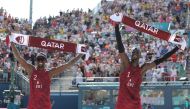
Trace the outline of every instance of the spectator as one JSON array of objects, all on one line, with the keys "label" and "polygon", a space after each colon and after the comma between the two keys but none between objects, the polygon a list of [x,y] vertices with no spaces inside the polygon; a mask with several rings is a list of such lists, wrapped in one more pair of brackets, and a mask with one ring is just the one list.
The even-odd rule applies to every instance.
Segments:
[{"label": "spectator", "polygon": [[76,85],[78,86],[79,83],[83,82],[83,78],[81,77],[83,77],[83,73],[81,72],[81,68],[78,68],[78,71],[76,73]]},{"label": "spectator", "polygon": [[184,105],[184,109],[190,109],[190,101],[188,97],[186,97],[185,100]]},{"label": "spectator", "polygon": [[[61,40],[66,41],[70,41],[76,43],[84,43],[88,45],[90,50],[90,59],[93,58],[95,59],[94,63],[92,60],[87,66],[85,61],[80,62],[81,66],[85,65],[85,68],[82,67],[83,77],[86,71],[93,66],[92,73],[93,71],[93,76],[98,76],[102,77],[113,76],[118,75],[120,62],[117,54],[116,49],[115,37],[112,26],[109,23],[109,16],[116,12],[121,12],[132,18],[142,21],[149,24],[153,22],[167,22],[171,24],[169,29],[183,29],[186,25],[187,15],[187,7],[185,2],[183,1],[178,2],[170,0],[155,1],[151,0],[142,1],[140,0],[116,0],[112,1],[102,0],[101,3],[101,7],[95,15],[90,9],[87,13],[79,9],[63,11],[58,12],[57,16],[42,17],[36,20],[33,27],[28,19],[23,19],[15,18],[10,14],[2,7],[0,8],[0,61],[0,68],[5,60],[9,61],[9,57],[6,56],[10,51],[9,47],[6,45],[4,40],[1,40],[7,35],[6,28],[16,33],[27,34],[44,38],[49,38]],[[123,27],[122,34],[126,51],[130,57],[129,51],[135,46],[137,45],[141,47],[142,53],[141,63],[148,61],[150,62],[156,58],[160,57],[167,51],[172,48],[166,46],[167,42],[160,40],[152,38],[140,32],[133,30],[128,31],[127,29]],[[56,60],[57,64],[63,64],[73,57],[73,55],[69,53],[65,53],[64,56],[57,55],[57,52],[51,51],[44,51],[48,56],[49,63],[48,66],[49,69],[53,67],[52,60]],[[22,56],[24,56],[27,61],[35,66],[35,56],[38,51],[38,48],[27,48],[23,46],[18,46]],[[179,63],[179,59],[180,55],[176,54],[175,62],[170,62],[168,59],[169,64],[160,66],[160,70],[164,66],[168,66],[167,69],[171,68],[170,66],[174,63]],[[180,62],[182,66],[186,66],[184,63],[185,57]],[[179,75],[181,75],[182,69],[181,71],[177,65],[177,70]],[[146,76],[150,78],[155,75]],[[110,63],[105,63],[108,59]],[[184,56],[188,54],[182,54]],[[64,61],[58,61],[60,60],[66,60]],[[56,54],[56,57],[53,56]]]},{"label": "spectator", "polygon": [[3,80],[4,82],[8,82],[8,68],[6,64],[3,64]]}]

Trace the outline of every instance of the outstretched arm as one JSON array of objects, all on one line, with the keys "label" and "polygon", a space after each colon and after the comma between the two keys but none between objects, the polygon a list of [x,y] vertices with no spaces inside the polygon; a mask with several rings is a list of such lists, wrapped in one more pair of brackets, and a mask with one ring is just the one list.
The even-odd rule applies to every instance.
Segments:
[{"label": "outstretched arm", "polygon": [[52,71],[51,69],[49,74],[51,78],[54,76],[59,74],[63,72],[64,70],[69,68],[73,66],[83,55],[84,54],[80,54],[78,55],[67,63],[63,65],[56,68],[53,68]]},{"label": "outstretched arm", "polygon": [[31,74],[34,67],[34,66],[26,62],[26,60],[22,57],[21,56],[21,55],[15,46],[14,42],[13,44],[12,42],[11,45],[12,51],[16,59],[26,71],[28,74],[29,76]]},{"label": "outstretched arm", "polygon": [[175,48],[166,54],[162,57],[158,59],[157,59],[151,63],[147,63],[142,66],[142,73],[143,75],[147,72],[146,71],[154,67],[156,67],[156,65],[158,65],[166,60],[176,52],[177,52],[179,48],[176,46]]},{"label": "outstretched arm", "polygon": [[120,25],[116,24],[115,29],[116,38],[118,51],[119,51],[119,55],[122,63],[121,64],[121,70],[125,69],[129,64],[129,59],[125,52],[121,37],[121,35],[119,30],[119,26]]}]

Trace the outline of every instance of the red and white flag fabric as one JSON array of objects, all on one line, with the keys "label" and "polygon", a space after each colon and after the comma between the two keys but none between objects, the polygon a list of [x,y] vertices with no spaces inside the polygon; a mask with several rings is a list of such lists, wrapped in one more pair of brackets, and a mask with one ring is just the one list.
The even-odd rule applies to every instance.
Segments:
[{"label": "red and white flag fabric", "polygon": [[85,44],[79,44],[67,42],[62,41],[58,40],[54,40],[45,38],[35,37],[30,35],[26,35],[13,33],[11,35],[7,36],[6,40],[7,44],[11,45],[8,43],[12,42],[19,45],[24,45],[30,47],[34,47],[46,49],[53,50],[57,50],[65,52],[70,52],[75,53],[86,54],[84,55],[88,56],[88,50]]},{"label": "red and white flag fabric", "polygon": [[[148,34],[161,39],[181,46],[181,49],[185,49],[187,45],[186,42],[183,37],[181,37],[175,34],[170,34],[170,33],[159,29],[142,22],[131,18],[127,16],[125,16],[121,13],[118,13],[114,14],[110,16],[111,24],[114,25],[116,23],[123,23],[124,24],[133,28],[137,30]],[[116,22],[115,23],[114,23],[112,22]]]}]

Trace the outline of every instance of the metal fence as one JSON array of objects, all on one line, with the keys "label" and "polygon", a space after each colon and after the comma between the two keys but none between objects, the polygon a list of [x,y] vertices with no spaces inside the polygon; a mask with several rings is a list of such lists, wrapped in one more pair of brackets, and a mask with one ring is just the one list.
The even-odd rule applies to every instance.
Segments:
[{"label": "metal fence", "polygon": [[15,84],[19,87],[17,88],[21,89],[22,93],[28,95],[29,93],[29,81],[28,77],[25,76],[22,72],[18,71],[14,74],[16,74],[15,77]]}]

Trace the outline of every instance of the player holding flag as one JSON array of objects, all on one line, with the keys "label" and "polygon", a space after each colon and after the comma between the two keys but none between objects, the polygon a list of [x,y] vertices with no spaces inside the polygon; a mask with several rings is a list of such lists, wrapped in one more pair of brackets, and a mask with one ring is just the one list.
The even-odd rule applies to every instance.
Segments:
[{"label": "player holding flag", "polygon": [[131,61],[125,52],[125,50],[122,41],[119,29],[119,24],[115,23],[115,30],[118,52],[119,50],[119,56],[121,60],[121,67],[120,82],[118,98],[115,109],[142,109],[141,105],[140,92],[140,86],[142,82],[142,79],[146,72],[146,71],[155,67],[166,60],[172,55],[176,52],[177,52],[179,48],[177,47],[174,48],[174,49],[167,53],[162,57],[161,57],[150,63],[144,63],[144,65],[140,66],[139,65],[139,58],[141,57],[141,53],[139,49],[138,48],[134,48],[132,52]]},{"label": "player holding flag", "polygon": [[[51,78],[63,72],[64,72],[64,70],[68,69],[74,65],[85,53],[86,55],[87,50],[84,45],[77,44],[65,42],[58,41],[41,38],[33,37],[27,35],[17,34],[12,34],[7,38],[7,42],[11,42],[11,46],[14,56],[21,66],[24,68],[28,75],[30,83],[30,94],[29,98],[28,109],[51,109],[50,92]],[[47,59],[46,55],[42,52],[38,53],[36,57],[37,66],[34,66],[28,63],[27,62],[21,55],[15,46],[15,44],[23,45],[27,46],[35,46],[48,49],[56,49],[68,52],[72,52],[77,53],[79,54],[68,62],[62,65],[52,69],[48,71],[49,70],[45,69],[46,66],[44,65],[48,62]],[[53,42],[49,44],[48,45],[47,47],[43,47],[43,44],[39,46],[35,45],[38,43],[43,41],[49,41]],[[69,49],[64,47],[65,48],[60,48],[59,44],[60,46],[62,44],[72,45],[73,47]],[[34,42],[31,41],[31,39],[35,39],[36,41]],[[52,46],[50,46],[50,44],[55,44]],[[56,46],[56,43],[59,45]]]}]

